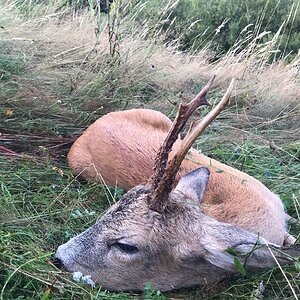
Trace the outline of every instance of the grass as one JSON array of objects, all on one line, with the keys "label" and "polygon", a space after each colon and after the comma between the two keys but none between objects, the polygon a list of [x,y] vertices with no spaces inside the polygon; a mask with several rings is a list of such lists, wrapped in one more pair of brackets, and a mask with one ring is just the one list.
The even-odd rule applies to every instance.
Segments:
[{"label": "grass", "polygon": [[[79,285],[72,281],[69,275],[54,268],[49,260],[57,246],[92,225],[101,215],[113,200],[104,190],[101,186],[94,184],[85,184],[73,179],[64,162],[58,164],[44,157],[37,161],[30,158],[13,158],[5,157],[0,159],[1,171],[0,179],[2,196],[1,207],[1,266],[0,279],[4,284],[1,291],[2,299],[35,299],[45,297],[45,299],[66,299],[73,296],[85,299],[128,299],[139,296],[124,294],[114,294],[105,292]],[[288,211],[293,212],[293,204],[289,202],[299,183],[299,172],[300,166],[291,160],[291,153],[284,154],[280,153],[274,154],[271,149],[246,144],[233,145],[229,144],[213,149],[212,155],[216,157],[220,156],[228,163],[239,167],[242,162],[245,172],[254,173],[269,186],[276,186],[275,191],[280,191],[281,198],[290,206]],[[286,297],[291,293],[278,269],[274,269],[264,272],[233,280],[220,287],[218,291],[210,290],[206,291],[196,290],[180,291],[175,297],[196,297],[200,295],[211,298],[220,299],[234,295],[246,299],[255,292],[259,282],[263,281],[266,288],[267,299],[273,299],[280,293]],[[296,277],[297,272],[294,267],[289,267],[285,270],[298,294],[299,278]],[[300,230],[295,225],[293,229],[295,235]],[[282,176],[283,170],[291,170]],[[166,298],[174,294],[165,294]],[[283,161],[289,163],[278,165]],[[263,168],[267,165],[268,169]]]},{"label": "grass", "polygon": [[[134,107],[141,107],[158,109],[173,117],[182,92],[184,98],[190,99],[213,72],[219,74],[216,89],[209,94],[210,102],[215,103],[231,77],[236,76],[238,80],[231,105],[194,146],[207,154],[254,176],[280,195],[290,215],[299,220],[300,147],[299,140],[299,77],[293,73],[292,65],[286,65],[283,61],[269,65],[262,63],[255,51],[250,60],[245,51],[238,54],[230,52],[214,63],[209,63],[210,52],[202,51],[196,57],[181,53],[158,42],[144,40],[137,32],[140,28],[126,34],[124,30],[118,45],[120,56],[116,62],[112,63],[105,27],[97,38],[94,33],[94,20],[86,11],[76,15],[65,12],[55,14],[53,9],[43,10],[43,18],[37,8],[32,16],[26,9],[26,20],[10,1],[2,1],[0,7],[2,34],[0,40],[0,144],[20,155],[0,155],[0,232],[0,299],[163,299],[167,298],[210,299],[257,299],[261,281],[265,289],[262,293],[265,299],[293,298],[293,293],[281,271],[277,268],[259,273],[234,278],[209,289],[197,288],[162,294],[147,287],[142,295],[108,292],[75,283],[68,274],[56,269],[49,260],[58,246],[90,226],[101,216],[114,200],[122,196],[122,191],[112,189],[108,190],[97,184],[77,182],[66,166],[66,154],[73,140],[85,128],[99,117],[109,111]],[[284,272],[298,298],[300,281],[297,266],[284,267]],[[292,223],[291,230],[296,237],[299,233],[299,225]]]}]

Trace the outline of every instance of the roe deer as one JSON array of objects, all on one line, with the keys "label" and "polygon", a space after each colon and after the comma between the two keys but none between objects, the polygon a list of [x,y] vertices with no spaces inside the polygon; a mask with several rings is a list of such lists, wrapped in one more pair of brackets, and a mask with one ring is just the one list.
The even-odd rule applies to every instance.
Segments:
[{"label": "roe deer", "polygon": [[[113,186],[117,185],[127,190],[147,181],[150,177],[153,169],[155,157],[158,151],[167,135],[172,123],[168,117],[159,112],[145,109],[135,109],[127,111],[113,112],[102,117],[89,127],[76,141],[71,148],[68,157],[68,163],[74,174],[89,180],[96,180],[100,177],[109,185]],[[203,212],[219,221],[236,225],[257,234],[258,233],[269,241],[281,245],[288,245],[293,244],[295,240],[292,236],[288,236],[286,230],[286,216],[281,200],[259,181],[244,173],[199,153],[192,148],[188,157],[184,159],[178,173],[177,180],[183,175],[201,166],[207,167],[210,172],[208,184],[202,203]],[[195,99],[202,99],[206,105],[205,95],[212,82],[207,87],[201,91]],[[180,137],[174,145],[170,158],[178,151],[182,144]]]},{"label": "roe deer", "polygon": [[[194,110],[205,102],[204,96],[212,83],[213,77],[198,96],[187,105],[180,106],[177,116],[156,156],[153,173],[148,183],[133,188],[108,210],[96,224],[57,249],[54,262],[69,271],[82,273],[88,275],[105,289],[118,291],[143,290],[147,282],[154,287],[163,291],[200,284],[205,285],[214,283],[231,274],[237,273],[234,262],[234,257],[227,251],[230,247],[237,257],[251,271],[274,266],[278,263],[290,263],[300,252],[299,246],[281,247],[268,242],[256,234],[234,225],[221,222],[205,214],[201,205],[206,197],[207,192],[214,193],[208,183],[213,180],[214,168],[200,167],[180,177],[176,187],[172,190],[176,174],[189,148],[197,137],[228,103],[232,87],[232,82],[218,105],[199,122],[192,125],[183,140],[177,141],[178,135]],[[267,208],[261,207],[265,212],[266,219],[272,216],[282,223],[278,241],[282,243],[284,232],[284,214],[279,199],[275,197]],[[221,195],[229,192],[229,188],[215,187]],[[178,147],[169,160],[168,156],[175,141]],[[105,147],[107,141],[104,140],[100,147]],[[102,166],[110,167],[110,162],[106,160],[107,164]],[[238,177],[247,175],[237,173]],[[124,143],[126,144],[126,137],[124,132]],[[124,159],[128,159],[126,150]],[[258,184],[257,189],[264,189]],[[284,254],[282,250],[286,250],[288,255]],[[256,181],[250,178],[251,184]],[[93,155],[92,151],[86,155]],[[276,240],[275,235],[270,236]],[[245,201],[239,196],[240,201]],[[233,170],[226,168],[228,172]]]}]

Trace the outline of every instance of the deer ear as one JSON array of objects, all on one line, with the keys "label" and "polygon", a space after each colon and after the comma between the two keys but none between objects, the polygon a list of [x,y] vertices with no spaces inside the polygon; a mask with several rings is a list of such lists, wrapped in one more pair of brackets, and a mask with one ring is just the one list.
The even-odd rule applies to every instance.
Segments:
[{"label": "deer ear", "polygon": [[187,197],[192,200],[196,203],[199,204],[202,200],[208,183],[210,172],[207,167],[201,167],[190,172],[181,177],[174,191],[183,194]]}]

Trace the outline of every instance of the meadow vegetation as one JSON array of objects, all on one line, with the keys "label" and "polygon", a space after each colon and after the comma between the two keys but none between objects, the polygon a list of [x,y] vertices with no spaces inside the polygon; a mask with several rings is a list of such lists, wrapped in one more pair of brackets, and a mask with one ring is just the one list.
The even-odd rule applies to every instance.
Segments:
[{"label": "meadow vegetation", "polygon": [[[111,293],[74,282],[69,274],[57,269],[49,261],[58,246],[96,222],[111,204],[119,199],[123,191],[117,188],[109,188],[98,184],[81,182],[73,177],[66,164],[66,154],[75,138],[91,123],[109,111],[140,107],[160,110],[172,118],[181,100],[190,99],[199,91],[203,83],[214,74],[218,75],[215,87],[209,94],[209,102],[215,104],[233,76],[237,79],[231,104],[196,143],[195,147],[207,155],[248,173],[261,181],[281,197],[289,214],[296,220],[291,226],[291,232],[299,238],[300,202],[300,158],[300,53],[294,50],[299,46],[299,35],[294,28],[299,25],[299,1],[266,1],[270,7],[259,13],[249,6],[249,18],[238,23],[238,14],[242,14],[244,1],[220,0],[215,17],[213,11],[205,15],[207,1],[117,1],[111,4],[109,15],[98,12],[104,9],[96,1],[70,0],[27,1],[0,0],[0,262],[0,299],[189,299],[296,299],[300,297],[300,262],[282,269],[276,268],[256,274],[238,276],[213,287],[202,289],[198,287],[191,289],[162,294],[146,285],[144,294]],[[227,4],[230,13],[218,40],[217,31],[225,17],[221,14]],[[208,24],[202,21],[206,16]]]}]

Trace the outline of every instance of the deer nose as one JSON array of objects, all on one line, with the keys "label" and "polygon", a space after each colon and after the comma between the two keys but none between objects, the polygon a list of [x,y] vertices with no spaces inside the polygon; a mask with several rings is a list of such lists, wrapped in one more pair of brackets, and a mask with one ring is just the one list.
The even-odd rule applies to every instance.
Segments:
[{"label": "deer nose", "polygon": [[64,265],[61,259],[57,258],[58,257],[53,257],[51,260],[51,261],[54,265],[55,266],[60,269],[65,269]]}]

